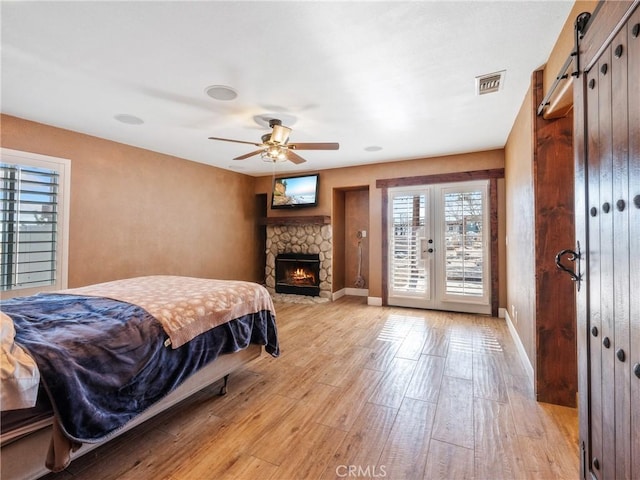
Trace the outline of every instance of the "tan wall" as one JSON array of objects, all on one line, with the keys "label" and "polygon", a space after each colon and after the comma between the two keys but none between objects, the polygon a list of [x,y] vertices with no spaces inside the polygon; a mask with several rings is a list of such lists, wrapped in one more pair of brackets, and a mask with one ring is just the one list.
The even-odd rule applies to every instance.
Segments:
[{"label": "tan wall", "polygon": [[[369,275],[369,235],[369,190],[350,190],[345,192],[345,250],[344,254],[345,276],[345,288],[356,288],[355,282],[358,276],[359,252],[359,247],[362,253],[361,272],[361,276],[364,280],[364,286],[358,288],[367,288]],[[358,239],[357,233],[365,231],[367,236]]]},{"label": "tan wall", "polygon": [[71,182],[69,276],[69,286],[73,287],[121,278],[152,274],[171,274],[214,278],[256,280],[264,276],[256,262],[254,178],[189,161],[13,117],[2,115],[1,145],[6,148],[71,159]]},{"label": "tan wall", "polygon": [[535,365],[535,340],[535,253],[534,220],[533,161],[532,89],[529,88],[511,131],[505,149],[506,217],[506,228],[507,250],[506,254],[507,274],[507,310],[530,360]]},{"label": "tan wall", "polygon": [[332,223],[332,293],[339,291],[345,288],[345,267],[343,259],[345,258],[345,218],[346,214],[345,199],[345,192],[340,190],[333,190],[333,201],[331,217]]},{"label": "tan wall", "polygon": [[[302,209],[294,211],[269,210],[268,216],[287,216],[332,215],[333,189],[347,189],[355,187],[369,187],[369,237],[368,274],[367,283],[370,297],[382,297],[382,234],[381,207],[382,199],[381,190],[376,187],[376,180],[456,172],[500,168],[504,168],[504,151],[501,149],[482,152],[395,162],[320,171],[320,182],[319,203],[318,207]],[[256,193],[265,193],[271,191],[272,176],[257,177],[256,186]],[[504,217],[504,205],[499,205],[499,216]],[[506,283],[506,279],[501,277],[500,284]],[[500,264],[504,263],[505,259],[501,257]]]}]

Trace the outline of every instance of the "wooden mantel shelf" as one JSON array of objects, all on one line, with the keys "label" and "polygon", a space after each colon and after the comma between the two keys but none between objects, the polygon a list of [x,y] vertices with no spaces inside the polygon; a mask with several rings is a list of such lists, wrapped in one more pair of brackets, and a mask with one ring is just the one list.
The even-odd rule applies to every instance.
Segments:
[{"label": "wooden mantel shelf", "polygon": [[270,217],[266,217],[266,225],[297,225],[320,224],[331,224],[331,217],[319,215],[320,216],[304,216]]}]

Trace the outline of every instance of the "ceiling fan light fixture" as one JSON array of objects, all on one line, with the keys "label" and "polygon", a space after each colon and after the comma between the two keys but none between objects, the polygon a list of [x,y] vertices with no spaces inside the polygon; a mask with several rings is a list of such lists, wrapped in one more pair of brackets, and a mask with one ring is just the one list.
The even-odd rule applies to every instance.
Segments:
[{"label": "ceiling fan light fixture", "polygon": [[339,150],[339,143],[335,142],[313,143],[288,143],[291,128],[282,126],[282,120],[273,118],[268,121],[273,132],[261,135],[261,143],[257,143],[241,140],[237,140],[219,137],[210,137],[208,139],[229,142],[247,144],[256,146],[259,149],[234,158],[234,160],[244,160],[251,157],[259,155],[263,161],[272,163],[290,161],[295,164],[305,163],[307,161],[295,152],[295,150]]},{"label": "ceiling fan light fixture", "polygon": [[278,163],[282,162],[287,161],[287,156],[285,150],[281,148],[276,146],[272,146],[264,149],[261,154],[261,157],[263,161],[271,163]]},{"label": "ceiling fan light fixture", "polygon": [[271,143],[282,145],[286,145],[289,139],[289,135],[291,131],[291,129],[287,127],[280,125],[274,125],[272,133],[270,139]]},{"label": "ceiling fan light fixture", "polygon": [[268,155],[272,157],[276,157],[280,155],[280,153],[281,153],[279,148],[275,146],[274,146],[267,148],[268,152]]}]

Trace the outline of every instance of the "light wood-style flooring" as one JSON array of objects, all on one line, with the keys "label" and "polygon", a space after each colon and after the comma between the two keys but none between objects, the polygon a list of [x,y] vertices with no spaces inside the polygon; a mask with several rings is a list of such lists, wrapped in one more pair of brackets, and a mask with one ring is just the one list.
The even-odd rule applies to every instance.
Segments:
[{"label": "light wood-style flooring", "polygon": [[218,387],[212,386],[120,438],[74,461],[66,472],[47,475],[46,480],[75,479],[220,479],[265,480],[382,478],[395,480],[440,479],[578,479],[577,410],[537,402],[504,320],[485,316],[369,306],[363,297],[345,297],[335,302],[320,305],[276,304],[282,354],[278,359],[265,355],[231,377],[227,396],[217,397]]}]

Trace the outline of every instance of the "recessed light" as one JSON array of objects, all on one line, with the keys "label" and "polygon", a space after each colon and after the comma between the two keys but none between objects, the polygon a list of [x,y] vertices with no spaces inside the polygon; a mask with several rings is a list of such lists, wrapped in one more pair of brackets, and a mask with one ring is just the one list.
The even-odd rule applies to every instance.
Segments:
[{"label": "recessed light", "polygon": [[213,85],[205,88],[205,93],[212,98],[216,100],[223,101],[228,101],[232,100],[236,98],[238,94],[233,88],[227,86],[221,85]]},{"label": "recessed light", "polygon": [[118,114],[113,117],[113,118],[118,121],[129,125],[140,125],[144,123],[144,121],[140,118],[136,116],[128,114]]},{"label": "recessed light", "polygon": [[373,152],[382,150],[382,147],[373,145],[374,146],[369,146],[364,148],[365,151],[369,152]]}]

